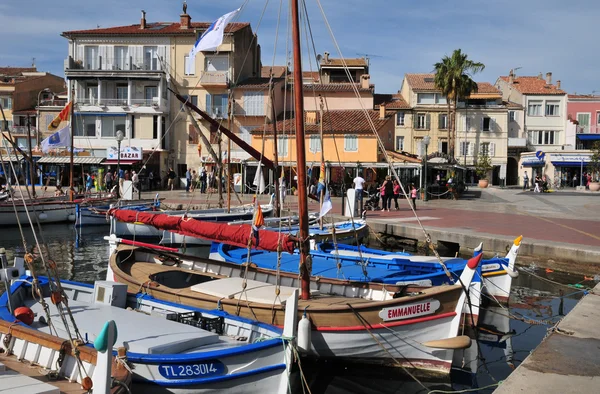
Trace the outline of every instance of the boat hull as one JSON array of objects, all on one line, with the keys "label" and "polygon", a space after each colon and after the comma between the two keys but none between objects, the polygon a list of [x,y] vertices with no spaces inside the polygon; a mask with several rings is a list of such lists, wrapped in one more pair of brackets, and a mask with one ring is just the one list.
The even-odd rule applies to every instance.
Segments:
[{"label": "boat hull", "polygon": [[71,222],[75,221],[75,205],[67,203],[51,203],[49,204],[34,204],[28,205],[27,209],[22,205],[16,205],[17,214],[12,205],[3,204],[0,208],[0,225],[13,226],[20,224],[23,225],[29,225],[28,213],[35,225],[35,216],[41,224],[46,223],[52,223]]}]

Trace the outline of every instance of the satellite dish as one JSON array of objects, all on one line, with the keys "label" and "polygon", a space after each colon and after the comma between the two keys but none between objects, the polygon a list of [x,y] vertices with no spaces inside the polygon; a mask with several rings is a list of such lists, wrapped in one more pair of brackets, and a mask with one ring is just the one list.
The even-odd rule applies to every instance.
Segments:
[{"label": "satellite dish", "polygon": [[322,55],[321,54],[317,54],[316,58],[317,62],[320,62],[322,58]]}]

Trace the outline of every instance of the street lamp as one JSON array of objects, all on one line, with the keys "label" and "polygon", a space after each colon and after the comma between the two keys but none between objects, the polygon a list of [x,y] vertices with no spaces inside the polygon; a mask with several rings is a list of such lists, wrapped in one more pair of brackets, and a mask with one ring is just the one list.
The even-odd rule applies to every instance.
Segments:
[{"label": "street lamp", "polygon": [[120,198],[121,194],[121,184],[120,163],[120,152],[121,142],[123,141],[124,137],[124,133],[120,130],[118,130],[116,134],[116,138],[118,147],[117,158],[117,189],[117,197]]},{"label": "street lamp", "polygon": [[424,201],[428,201],[427,186],[427,152],[428,146],[430,143],[430,136],[426,135],[428,136],[423,137],[423,138],[422,142],[425,148],[424,165],[424,184],[425,188]]}]

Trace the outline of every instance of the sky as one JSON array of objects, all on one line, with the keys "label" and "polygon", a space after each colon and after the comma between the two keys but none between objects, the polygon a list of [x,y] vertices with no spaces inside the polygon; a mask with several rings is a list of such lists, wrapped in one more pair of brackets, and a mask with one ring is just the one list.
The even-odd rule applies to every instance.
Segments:
[{"label": "sky", "polygon": [[[518,68],[516,75],[533,75],[553,73],[553,81],[561,80],[562,88],[568,92],[581,94],[600,93],[598,74],[600,54],[597,38],[597,18],[600,13],[600,0],[504,0],[500,1],[464,0],[450,1],[430,0],[320,0],[326,17],[343,56],[347,58],[369,55],[371,82],[375,84],[377,93],[394,93],[399,90],[405,73],[432,73],[434,63],[459,48],[466,52],[471,60],[484,63],[486,69],[473,77],[476,81],[494,83],[500,75],[508,75],[509,70]],[[58,2],[43,0],[1,0],[0,5],[0,66],[30,66],[34,57],[37,69],[63,76],[64,61],[67,56],[67,40],[59,35],[64,31],[135,24],[139,23],[142,8],[147,11],[147,22],[177,22],[182,11],[180,0],[62,0]],[[212,22],[220,16],[243,5],[238,21],[250,23],[261,44],[263,65],[286,64],[286,39],[288,28],[289,0],[188,0],[188,13],[194,21]],[[314,53],[330,52],[332,58],[341,56],[330,33],[317,0],[305,0],[312,40],[302,30],[303,70],[315,70]],[[314,46],[306,45],[314,39]]]}]

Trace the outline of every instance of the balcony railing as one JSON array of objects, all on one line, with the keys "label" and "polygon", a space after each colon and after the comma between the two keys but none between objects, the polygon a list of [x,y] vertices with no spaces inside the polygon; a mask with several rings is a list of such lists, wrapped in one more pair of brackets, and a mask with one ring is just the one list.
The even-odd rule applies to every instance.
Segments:
[{"label": "balcony railing", "polygon": [[200,83],[204,85],[227,85],[229,81],[228,71],[202,71],[200,78]]},{"label": "balcony railing", "polygon": [[63,107],[67,105],[68,100],[64,99],[56,99],[52,100],[42,100],[40,103],[40,107],[53,106],[59,107]]},{"label": "balcony railing", "polygon": [[[13,126],[11,130],[12,133],[17,134],[23,134],[27,135],[28,133],[28,126]],[[31,135],[35,135],[36,131],[37,133],[37,128],[32,126],[30,129],[31,129]]]},{"label": "balcony railing", "polygon": [[161,101],[159,97],[155,97],[151,99],[130,99],[131,105],[129,105],[127,99],[103,98],[99,100],[98,98],[84,98],[77,103],[82,106],[118,106],[123,107],[127,106],[136,107],[149,107],[153,106],[155,107],[165,105],[163,99]]},{"label": "balcony railing", "polygon": [[577,126],[577,133],[580,134],[600,134],[600,126]]},{"label": "balcony railing", "polygon": [[161,63],[158,58],[152,57],[138,57],[128,56],[123,58],[115,57],[108,57],[98,56],[91,59],[81,60],[77,60],[70,57],[65,60],[65,68],[68,70],[80,70],[103,71],[162,71]]},{"label": "balcony railing", "polygon": [[227,119],[228,117],[228,108],[227,104],[223,104],[225,105],[211,106],[206,108],[206,112],[212,117],[216,119]]}]

